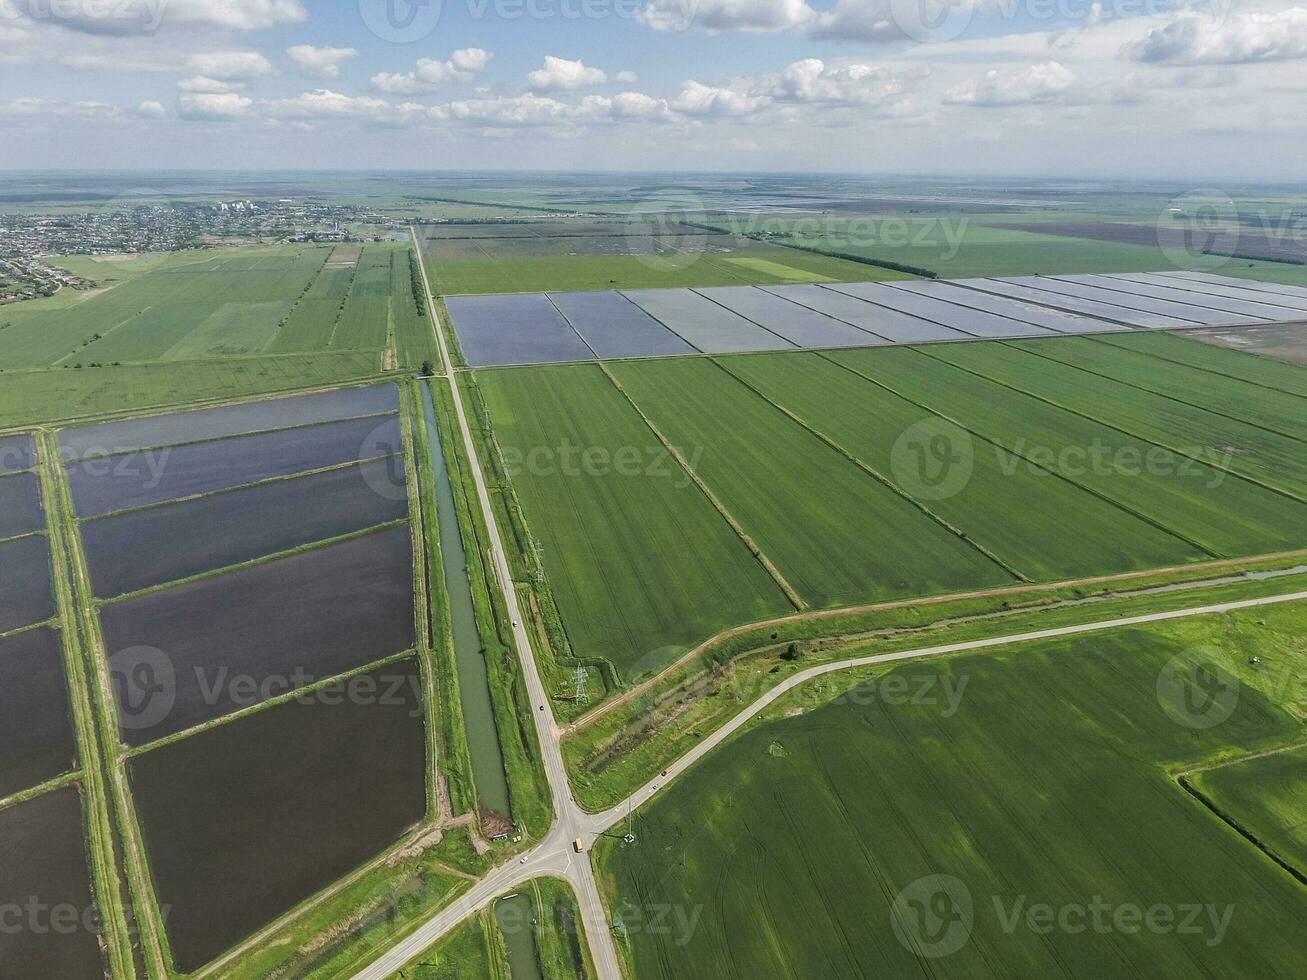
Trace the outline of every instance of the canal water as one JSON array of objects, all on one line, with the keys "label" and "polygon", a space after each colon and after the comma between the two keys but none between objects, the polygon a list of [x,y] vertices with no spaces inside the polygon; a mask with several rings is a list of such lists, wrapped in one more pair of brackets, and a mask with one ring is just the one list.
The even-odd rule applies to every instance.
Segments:
[{"label": "canal water", "polygon": [[517,894],[501,900],[495,906],[496,920],[505,942],[511,980],[543,980],[533,923],[533,903],[526,894]]},{"label": "canal water", "polygon": [[429,382],[423,380],[424,408],[437,496],[437,509],[444,578],[449,601],[454,649],[460,688],[460,698],[471,760],[473,778],[480,805],[511,819],[509,792],[490,691],[488,674],[475,614],[465,552],[457,517],[451,480],[445,461]]}]

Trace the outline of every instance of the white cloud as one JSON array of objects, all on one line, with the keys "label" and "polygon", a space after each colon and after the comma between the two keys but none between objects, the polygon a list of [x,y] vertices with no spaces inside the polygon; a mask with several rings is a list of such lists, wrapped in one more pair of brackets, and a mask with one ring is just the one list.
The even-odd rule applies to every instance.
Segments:
[{"label": "white cloud", "polygon": [[635,19],[640,23],[657,31],[682,31],[692,28],[712,34],[737,31],[752,32],[773,32],[796,27],[811,21],[816,15],[804,0],[688,0],[648,0]]},{"label": "white cloud", "polygon": [[1075,85],[1076,75],[1058,62],[1047,62],[1027,67],[1014,73],[1004,74],[997,70],[989,70],[980,81],[968,80],[948,90],[944,101],[953,104],[979,106],[1009,106],[1051,101],[1067,93]]},{"label": "white cloud", "polygon": [[382,118],[396,110],[385,100],[369,97],[353,97],[326,89],[318,89],[293,98],[266,102],[262,107],[269,117],[299,119],[360,117],[365,118]]},{"label": "white cloud", "polygon": [[188,60],[187,67],[201,76],[224,81],[247,80],[273,72],[272,63],[264,56],[256,52],[236,51],[218,51],[196,54]]},{"label": "white cloud", "polygon": [[480,48],[457,49],[447,60],[419,59],[413,72],[401,73],[381,73],[372,77],[371,84],[374,89],[391,93],[412,93],[431,89],[452,81],[467,81],[485,70],[493,56],[490,52]]},{"label": "white cloud", "polygon": [[639,80],[637,74],[632,71],[624,70],[618,72],[612,76],[614,81],[624,84],[634,84]]},{"label": "white cloud", "polygon": [[181,96],[178,101],[178,114],[183,119],[195,121],[229,121],[245,118],[254,102],[250,98],[234,93],[199,93]]},{"label": "white cloud", "polygon": [[78,32],[101,35],[151,34],[165,27],[214,27],[247,31],[306,21],[308,15],[301,0],[0,0],[0,16],[11,21],[33,21]]},{"label": "white cloud", "polygon": [[153,119],[162,118],[167,115],[167,111],[163,104],[157,101],[151,100],[141,101],[136,110],[140,117]]},{"label": "white cloud", "polygon": [[603,70],[587,66],[581,60],[569,60],[550,55],[546,55],[541,68],[534,70],[528,74],[528,81],[532,88],[545,91],[558,90],[571,90],[583,87],[606,84],[609,75]]},{"label": "white cloud", "polygon": [[786,102],[855,105],[872,104],[901,93],[904,87],[901,79],[885,68],[862,64],[852,64],[844,66],[828,66],[819,59],[812,58],[792,63],[780,74],[772,88],[772,93],[777,100]]},{"label": "white cloud", "polygon": [[731,88],[707,85],[691,80],[685,82],[680,93],[671,103],[673,109],[691,116],[742,116],[751,114],[764,107],[768,101],[767,97],[748,94]]},{"label": "white cloud", "polygon": [[528,94],[522,96],[456,101],[432,109],[432,117],[438,120],[449,120],[501,127],[537,126],[566,121],[574,110],[569,106],[552,98]]},{"label": "white cloud", "polygon": [[1248,13],[1226,19],[1209,16],[1180,16],[1159,27],[1150,28],[1143,37],[1124,46],[1124,56],[1140,62],[1188,65],[1239,64],[1270,62],[1307,58],[1307,9],[1295,7],[1273,13]]},{"label": "white cloud", "polygon": [[235,82],[227,82],[201,75],[186,78],[178,81],[177,86],[180,91],[191,93],[205,93],[209,94],[233,92],[243,87],[243,83]]},{"label": "white cloud", "polygon": [[357,56],[358,52],[352,48],[320,47],[304,44],[286,48],[286,55],[306,74],[327,78],[335,78],[339,76],[340,68],[343,63]]},{"label": "white cloud", "polygon": [[22,97],[0,104],[0,116],[73,117],[92,119],[117,118],[122,113],[118,107],[96,101],[66,101],[52,100],[36,97]]}]

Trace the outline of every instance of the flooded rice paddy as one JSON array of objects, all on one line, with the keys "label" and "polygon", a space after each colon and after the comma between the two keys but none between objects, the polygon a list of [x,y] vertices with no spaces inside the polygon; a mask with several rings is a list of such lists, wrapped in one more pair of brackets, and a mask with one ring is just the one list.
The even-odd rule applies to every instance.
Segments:
[{"label": "flooded rice paddy", "polygon": [[176,966],[184,972],[197,968],[371,858],[424,818],[426,752],[419,667],[412,660],[382,667],[347,682],[142,754],[130,763],[130,777],[158,900],[169,911],[166,928]]},{"label": "flooded rice paddy", "polygon": [[314,394],[135,419],[64,430],[59,437],[61,449],[72,459],[215,439],[255,432],[309,425],[398,411],[397,387],[389,384],[362,388],[336,390]]},{"label": "flooded rice paddy", "polygon": [[97,935],[98,921],[93,901],[84,842],[81,801],[77,787],[67,787],[0,810],[0,906],[8,910],[4,928],[0,929],[0,976],[18,978],[53,978],[73,980],[96,980],[105,974]]},{"label": "flooded rice paddy", "polygon": [[403,524],[340,543],[105,605],[100,612],[106,647],[114,667],[120,717],[127,743],[135,747],[412,648],[415,643],[412,582],[412,546],[409,525]]},{"label": "flooded rice paddy", "polygon": [[7,632],[47,620],[55,614],[55,603],[51,579],[51,561],[49,543],[43,535],[0,542],[0,633]]},{"label": "flooded rice paddy", "polygon": [[54,629],[40,628],[0,639],[0,747],[0,799],[30,789],[76,768],[76,744],[70,716],[69,702],[59,634]]},{"label": "flooded rice paddy", "polygon": [[397,453],[403,447],[398,416],[386,416],[346,421],[108,457],[89,458],[66,467],[76,512],[81,517],[90,517],[216,491],[283,476]]},{"label": "flooded rice paddy", "polygon": [[106,517],[82,523],[81,532],[96,596],[110,598],[405,518],[408,512],[403,457],[392,456],[337,470],[243,488],[185,501]]}]

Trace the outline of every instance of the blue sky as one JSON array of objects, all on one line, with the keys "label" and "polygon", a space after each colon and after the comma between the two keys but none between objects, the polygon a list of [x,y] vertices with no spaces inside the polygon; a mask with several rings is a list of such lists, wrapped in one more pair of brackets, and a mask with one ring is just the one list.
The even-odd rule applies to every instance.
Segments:
[{"label": "blue sky", "polygon": [[223,167],[798,170],[1260,179],[1299,179],[1307,126],[1300,105],[1307,76],[1307,8],[1291,0],[440,0],[414,6],[401,0],[0,0],[0,168]]}]

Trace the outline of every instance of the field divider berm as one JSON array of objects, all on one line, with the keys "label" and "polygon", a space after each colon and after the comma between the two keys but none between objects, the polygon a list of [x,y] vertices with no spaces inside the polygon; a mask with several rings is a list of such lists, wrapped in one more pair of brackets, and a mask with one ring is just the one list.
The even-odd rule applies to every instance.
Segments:
[{"label": "field divider berm", "polygon": [[923,514],[992,561],[1020,582],[1031,582],[1030,577],[1009,563],[966,531],[950,522],[900,487],[892,480],[836,441],[816,428],[796,413],[772,400],[758,388],[731,370],[717,358],[710,358],[711,362],[770,406],[783,414],[847,460],[918,510]]},{"label": "field divider berm", "polygon": [[807,604],[771,560],[754,541],[742,525],[729,511],[688,462],[680,451],[673,445],[629,394],[604,362],[599,360],[596,364],[686,474],[727,522],[746,547],[786,596],[796,610],[802,611],[808,608]]},{"label": "field divider berm", "polygon": [[[108,934],[105,938],[113,977],[137,977],[128,913],[140,937],[140,952],[147,977],[167,980],[166,960],[160,944],[158,907],[146,904],[148,893],[141,877],[145,872],[138,831],[126,797],[125,774],[120,768],[115,703],[107,660],[104,655],[70,494],[53,433],[47,430],[40,437],[42,487],[47,502],[57,599],[61,618],[68,678],[90,812],[92,884]],[[127,897],[121,892],[117,841],[125,850]]]}]

